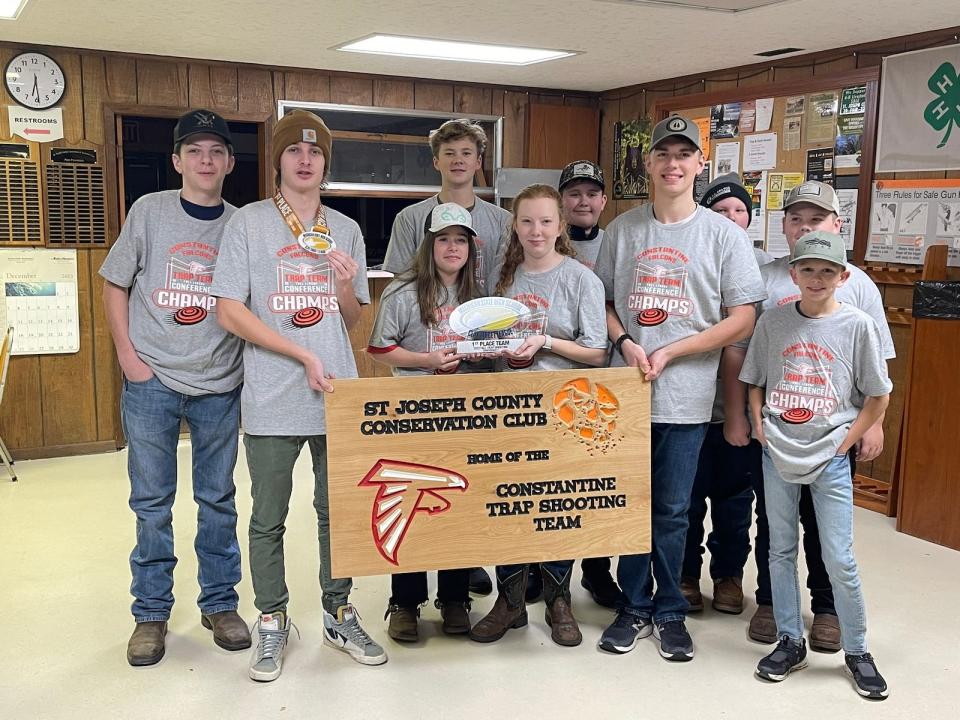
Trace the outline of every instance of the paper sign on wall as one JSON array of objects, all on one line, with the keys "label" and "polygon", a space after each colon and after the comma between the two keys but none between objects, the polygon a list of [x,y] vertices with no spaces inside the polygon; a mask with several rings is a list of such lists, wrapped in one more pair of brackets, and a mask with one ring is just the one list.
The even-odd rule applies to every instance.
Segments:
[{"label": "paper sign on wall", "polygon": [[30,110],[17,106],[8,106],[8,117],[11,134],[19,136],[27,140],[40,143],[50,142],[64,138],[64,128],[62,108],[54,108],[40,111]]}]

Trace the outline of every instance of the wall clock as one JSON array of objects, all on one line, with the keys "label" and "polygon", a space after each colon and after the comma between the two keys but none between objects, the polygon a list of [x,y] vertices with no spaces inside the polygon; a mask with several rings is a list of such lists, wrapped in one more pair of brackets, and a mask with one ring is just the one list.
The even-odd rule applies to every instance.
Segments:
[{"label": "wall clock", "polygon": [[19,54],[8,63],[5,73],[5,82],[7,90],[16,102],[25,107],[38,110],[50,108],[60,102],[65,91],[65,77],[62,69],[56,61],[43,53],[31,51]]}]

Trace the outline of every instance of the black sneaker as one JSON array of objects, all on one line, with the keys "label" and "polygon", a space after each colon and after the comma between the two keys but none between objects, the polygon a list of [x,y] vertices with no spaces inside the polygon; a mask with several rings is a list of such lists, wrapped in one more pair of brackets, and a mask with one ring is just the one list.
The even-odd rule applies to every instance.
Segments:
[{"label": "black sneaker", "polygon": [[613,623],[605,629],[598,643],[599,648],[608,652],[622,654],[629,652],[634,648],[639,640],[650,635],[652,631],[652,623],[650,619],[619,611]]},{"label": "black sneaker", "polygon": [[658,623],[653,630],[654,637],[660,642],[659,654],[666,659],[670,661],[684,662],[692,660],[694,655],[693,641],[686,628],[683,620],[677,620]]},{"label": "black sneaker", "polygon": [[492,582],[490,576],[483,567],[470,568],[469,585],[469,592],[473,594],[485,596],[492,592]]},{"label": "black sneaker", "polygon": [[880,674],[870,652],[860,655],[845,654],[845,668],[852,678],[857,691],[861,696],[878,700],[886,699],[888,695],[888,688],[884,679]]},{"label": "black sneaker", "polygon": [[584,572],[581,579],[581,586],[587,590],[596,604],[611,609],[616,609],[622,601],[623,597],[621,591],[608,570],[588,574]]},{"label": "black sneaker", "polygon": [[807,664],[806,657],[807,653],[805,640],[801,638],[798,642],[784,634],[780,639],[776,648],[758,663],[756,674],[763,679],[775,682],[779,682],[785,679],[791,672],[804,668]]}]

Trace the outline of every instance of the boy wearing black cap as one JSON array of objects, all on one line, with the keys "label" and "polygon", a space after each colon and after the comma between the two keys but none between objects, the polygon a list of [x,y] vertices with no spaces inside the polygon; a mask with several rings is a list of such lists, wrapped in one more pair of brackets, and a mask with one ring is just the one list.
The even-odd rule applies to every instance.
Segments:
[{"label": "boy wearing black cap", "polygon": [[616,350],[611,364],[639,367],[652,385],[651,475],[652,553],[619,558],[618,581],[625,598],[615,621],[602,633],[600,648],[617,654],[632,650],[639,638],[655,633],[662,657],[676,661],[692,660],[695,648],[684,623],[688,605],[680,590],[680,574],[687,528],[687,512],[700,449],[711,415],[721,348],[749,334],[755,318],[753,303],[766,297],[757,266],[744,231],[717,214],[698,206],[693,197],[693,182],[704,166],[698,125],[682,116],[671,116],[654,127],[645,166],[654,188],[654,201],[619,216],[607,227],[595,270],[606,288],[608,332]]},{"label": "boy wearing black cap", "polygon": [[793,243],[788,272],[800,291],[799,299],[772,308],[759,318],[739,379],[749,384],[750,412],[755,435],[763,447],[763,480],[770,534],[770,571],[778,640],[777,648],[759,662],[756,672],[761,678],[778,682],[807,663],[797,570],[800,488],[809,488],[818,521],[828,530],[821,538],[822,556],[835,596],[846,669],[860,695],[879,700],[887,697],[887,686],[867,648],[865,608],[853,546],[853,503],[849,452],[883,416],[892,386],[887,374],[878,327],[873,319],[850,303],[837,301],[836,293],[851,277],[841,236],[821,229],[804,235]]},{"label": "boy wearing black cap", "polygon": [[135,630],[127,646],[127,661],[134,666],[153,665],[164,656],[166,628],[173,603],[173,573],[176,562],[172,525],[172,508],[177,487],[177,449],[182,421],[186,420],[191,436],[193,493],[198,505],[198,524],[195,545],[199,567],[201,621],[221,647],[234,651],[251,646],[247,627],[237,613],[238,597],[235,588],[241,577],[233,476],[239,430],[239,386],[242,380],[240,340],[225,332],[212,316],[218,309],[210,288],[226,223],[236,209],[221,199],[223,181],[234,165],[230,130],[222,117],[204,109],[183,114],[174,128],[173,168],[182,176],[182,188],[144,195],[132,205],[121,232],[99,272],[104,279],[104,303],[123,377],[121,400],[123,428],[128,444],[128,469],[131,486],[129,503],[137,518],[136,544],[130,556]]},{"label": "boy wearing black cap", "polygon": [[357,662],[374,666],[388,660],[382,648],[366,634],[350,601],[351,579],[331,577],[324,400],[322,393],[333,391],[332,379],[358,375],[347,331],[360,319],[361,303],[369,303],[363,238],[356,222],[322,204],[320,192],[330,168],[331,134],[321,119],[312,112],[292,111],[277,123],[272,136],[272,160],[280,180],[275,197],[245,206],[228,224],[212,292],[220,301],[220,322],[226,329],[247,341],[244,350],[244,383],[241,397],[245,447],[253,494],[249,547],[251,572],[259,618],[256,626],[258,642],[250,660],[249,676],[256,681],[270,681],[278,678],[291,624],[287,611],[289,596],[284,574],[284,523],[288,513],[294,466],[304,445],[309,445],[313,463],[314,495],[320,551],[324,643],[348,653]]},{"label": "boy wearing black cap", "polygon": [[[709,570],[713,585],[712,607],[720,612],[739,615],[743,609],[742,574],[750,552],[749,536],[754,480],[761,477],[759,443],[751,439],[750,427],[746,412],[747,403],[746,388],[738,378],[746,350],[740,347],[728,346],[723,349],[712,417],[701,451],[688,514],[688,529],[682,571],[681,588],[692,612],[702,610],[704,605],[699,585],[703,553],[704,523],[709,497],[712,529],[706,541],[711,555]],[[753,207],[752,197],[735,173],[717,177],[705,190],[700,204],[732,221],[745,230],[750,226]],[[753,252],[758,264],[762,266],[773,259],[767,252],[754,247]]]}]

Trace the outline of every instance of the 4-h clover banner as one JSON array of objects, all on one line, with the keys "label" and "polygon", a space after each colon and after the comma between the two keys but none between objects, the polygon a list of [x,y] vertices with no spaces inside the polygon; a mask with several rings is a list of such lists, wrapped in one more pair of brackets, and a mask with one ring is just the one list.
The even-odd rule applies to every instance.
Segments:
[{"label": "4-h clover banner", "polygon": [[883,61],[876,164],[877,173],[894,172],[953,170],[960,169],[960,44],[885,57]]}]

